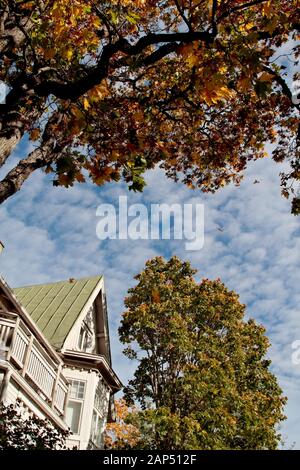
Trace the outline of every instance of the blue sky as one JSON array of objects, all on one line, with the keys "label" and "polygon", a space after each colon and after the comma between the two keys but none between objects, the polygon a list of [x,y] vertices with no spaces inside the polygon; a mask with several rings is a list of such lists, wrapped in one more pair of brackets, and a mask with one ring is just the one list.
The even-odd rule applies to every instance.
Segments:
[{"label": "blue sky", "polygon": [[[148,185],[143,194],[129,193],[124,185],[115,183],[98,188],[90,184],[78,185],[70,189],[52,187],[50,177],[41,172],[36,172],[17,195],[0,207],[0,239],[5,243],[5,249],[0,259],[0,272],[12,286],[17,286],[94,275],[100,273],[105,275],[108,299],[113,359],[114,368],[124,382],[133,373],[134,367],[122,355],[122,346],[118,343],[117,330],[127,289],[134,284],[133,276],[142,269],[146,260],[157,255],[168,257],[175,254],[184,259],[189,259],[198,270],[198,277],[221,278],[226,285],[240,294],[242,302],[247,305],[247,315],[254,318],[265,326],[272,345],[270,356],[273,362],[273,368],[288,399],[286,411],[288,418],[282,428],[286,448],[290,448],[295,442],[295,448],[300,448],[300,412],[299,401],[300,379],[300,366],[292,363],[292,342],[300,339],[300,269],[300,219],[290,215],[290,203],[280,196],[279,173],[281,167],[268,159],[251,164],[240,187],[229,186],[212,195],[206,195],[167,180],[160,170],[150,171],[147,176]],[[185,251],[185,241],[149,240],[108,240],[102,243],[96,236],[96,207],[104,202],[117,203],[119,195],[128,195],[130,204],[139,202],[152,203],[203,203],[205,207],[205,240],[203,249],[195,252]],[[25,140],[16,152],[15,159],[22,157],[28,150],[28,144]],[[260,184],[252,184],[256,178]],[[223,232],[217,230],[221,225]]]}]

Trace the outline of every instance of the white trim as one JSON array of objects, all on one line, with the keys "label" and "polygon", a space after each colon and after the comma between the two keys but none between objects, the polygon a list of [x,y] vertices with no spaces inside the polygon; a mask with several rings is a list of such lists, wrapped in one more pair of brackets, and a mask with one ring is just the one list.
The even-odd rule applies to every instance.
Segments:
[{"label": "white trim", "polygon": [[[119,391],[122,387],[122,383],[108,362],[106,357],[102,355],[96,355],[79,351],[70,350],[66,350],[64,354],[65,361],[66,367],[72,367],[72,364],[68,363],[68,358],[71,362],[73,360],[76,364],[75,368],[91,369],[98,370],[97,366],[102,364],[107,372],[112,377],[116,384],[115,388],[119,387]],[[106,380],[102,373],[101,375],[105,381]],[[82,363],[85,359],[88,363]],[[112,388],[113,393],[113,388],[109,383],[108,385]]]},{"label": "white trim", "polygon": [[[88,299],[81,312],[77,318],[64,341],[62,348],[60,349],[61,353],[64,353],[67,349],[67,345],[69,338],[73,333],[76,328],[80,325],[86,316],[89,310],[92,306],[96,298],[102,289],[104,292],[104,279],[102,275],[100,279],[98,282],[93,291],[90,295]],[[96,322],[97,320],[97,315],[96,317]]]}]

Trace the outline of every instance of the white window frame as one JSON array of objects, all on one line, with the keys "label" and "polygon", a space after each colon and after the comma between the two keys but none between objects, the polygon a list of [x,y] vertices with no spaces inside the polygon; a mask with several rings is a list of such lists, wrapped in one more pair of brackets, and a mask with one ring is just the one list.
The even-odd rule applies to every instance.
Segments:
[{"label": "white window frame", "polygon": [[[68,379],[70,382],[70,387],[69,398],[73,400],[83,400],[85,399],[86,387],[86,383],[88,383],[84,380],[83,380],[72,378],[73,379]],[[75,396],[74,398],[71,394],[72,392],[73,382],[77,382],[79,387],[83,384],[83,396],[81,397]],[[79,391],[80,390],[76,390],[76,395]]]},{"label": "white window frame", "polygon": [[[90,436],[90,442],[98,448],[101,448],[101,444],[103,444],[103,434],[104,430],[100,434],[99,423],[102,421],[104,424],[106,420],[104,416],[102,416],[100,412],[94,407],[93,406],[92,421]],[[94,414],[96,417],[96,424],[95,429],[99,432],[93,432],[93,422]],[[97,436],[98,440],[95,441],[93,437]],[[104,428],[105,430],[105,425]]]},{"label": "white window frame", "polygon": [[78,429],[76,433],[71,430],[72,435],[75,436],[79,436],[81,432],[82,418],[86,392],[87,382],[88,381],[84,380],[73,378],[68,377],[67,379],[68,379],[71,385],[70,388],[70,392],[71,390],[72,382],[79,382],[84,383],[84,387],[83,398],[72,398],[69,392],[69,395],[68,404],[71,402],[79,403],[81,405],[80,410],[80,414],[78,424]]}]

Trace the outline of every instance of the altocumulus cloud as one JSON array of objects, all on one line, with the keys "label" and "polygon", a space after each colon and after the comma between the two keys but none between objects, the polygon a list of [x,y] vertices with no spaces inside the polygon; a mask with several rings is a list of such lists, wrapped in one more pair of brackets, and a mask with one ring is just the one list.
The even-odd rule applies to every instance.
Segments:
[{"label": "altocumulus cloud", "polygon": [[[264,324],[272,343],[270,354],[274,370],[289,401],[286,410],[288,418],[282,429],[286,449],[295,442],[295,448],[300,448],[299,428],[300,424],[299,394],[300,384],[300,365],[294,365],[291,360],[291,343],[300,337],[299,293],[300,277],[300,219],[290,215],[289,202],[281,198],[278,175],[280,167],[267,159],[251,165],[240,188],[228,187],[213,195],[204,195],[168,181],[159,169],[148,173],[148,186],[143,194],[130,194],[122,184],[110,184],[102,188],[95,188],[91,184],[77,185],[73,189],[52,188],[49,177],[40,172],[36,173],[18,194],[0,208],[0,239],[4,241],[6,247],[1,257],[1,273],[12,286],[52,281],[101,273],[105,275],[109,306],[112,347],[114,366],[124,381],[133,373],[133,365],[123,358],[117,336],[117,330],[127,289],[133,284],[133,275],[141,270],[146,260],[156,255],[170,256],[174,254],[189,260],[199,270],[198,277],[221,278],[227,286],[240,294],[242,302],[247,303],[247,315]],[[205,207],[205,241],[203,250],[190,252],[184,250],[184,240],[136,240],[98,240],[96,236],[96,207],[103,202],[117,204],[119,195],[129,195],[128,203],[203,203]],[[21,157],[23,143],[15,157]],[[261,184],[252,184],[258,179]]]}]

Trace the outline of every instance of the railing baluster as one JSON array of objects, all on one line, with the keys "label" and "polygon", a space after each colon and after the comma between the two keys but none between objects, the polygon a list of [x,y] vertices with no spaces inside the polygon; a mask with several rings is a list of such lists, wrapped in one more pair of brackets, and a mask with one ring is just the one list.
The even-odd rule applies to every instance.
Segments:
[{"label": "railing baluster", "polygon": [[68,384],[61,372],[61,363],[55,361],[42,346],[28,327],[23,322],[21,318],[15,314],[3,312],[3,316],[0,317],[0,348],[8,351],[5,356],[6,360],[11,361],[18,371],[23,377],[41,396],[57,413],[63,416],[68,392]]},{"label": "railing baluster", "polygon": [[24,350],[24,360],[23,365],[22,376],[25,377],[30,359],[30,358],[32,347],[33,342],[34,338],[32,334],[31,336],[27,346],[26,353]]}]

